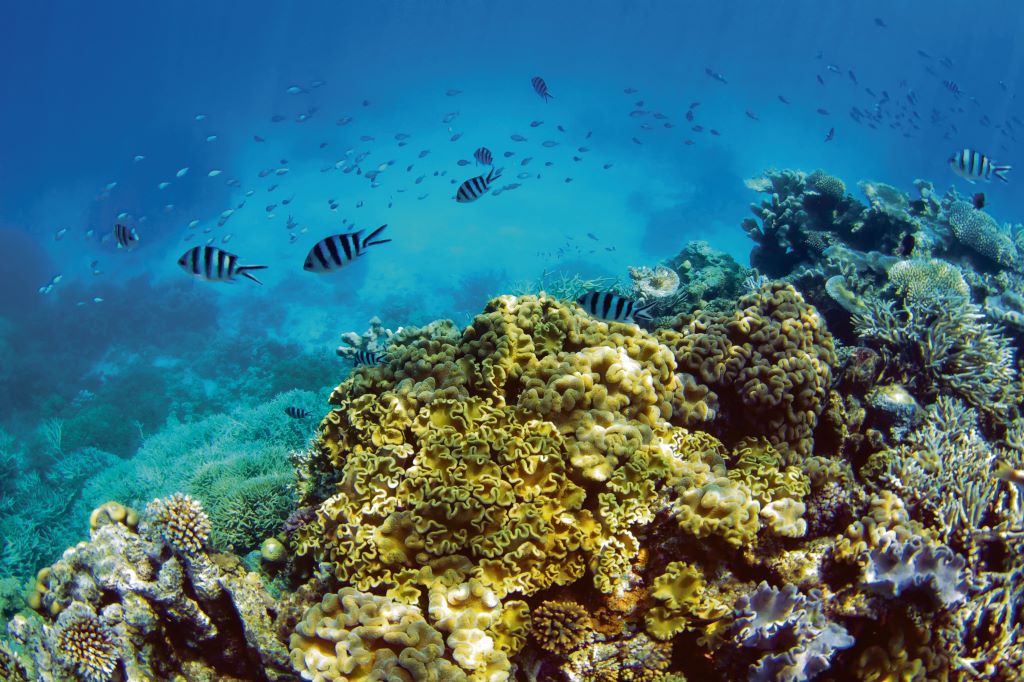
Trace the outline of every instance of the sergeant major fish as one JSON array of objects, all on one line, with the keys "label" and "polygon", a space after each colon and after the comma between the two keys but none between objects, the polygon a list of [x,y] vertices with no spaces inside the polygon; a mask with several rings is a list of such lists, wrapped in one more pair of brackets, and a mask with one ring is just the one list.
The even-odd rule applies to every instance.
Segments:
[{"label": "sergeant major fish", "polygon": [[1005,174],[1012,168],[1008,165],[999,165],[983,154],[974,150],[966,148],[953,154],[948,160],[951,169],[958,175],[969,182],[974,183],[975,180],[981,180],[990,181],[993,175],[1004,182],[1009,182]]},{"label": "sergeant major fish", "polygon": [[390,242],[390,239],[375,239],[387,227],[385,223],[364,238],[363,230],[329,236],[316,243],[309,252],[304,263],[304,270],[309,272],[324,273],[341,269],[363,254],[369,246]]},{"label": "sergeant major fish", "polygon": [[485,194],[489,189],[491,184],[500,177],[503,169],[495,169],[492,167],[487,176],[480,175],[469,179],[462,183],[457,192],[455,198],[458,203],[469,203],[475,201]]},{"label": "sergeant major fish", "polygon": [[118,248],[129,250],[137,244],[139,239],[138,235],[134,227],[130,228],[121,223],[114,224],[114,236]]},{"label": "sergeant major fish", "polygon": [[549,92],[548,87],[543,78],[539,76],[536,76],[531,79],[531,83],[536,93],[546,102],[554,96]]},{"label": "sergeant major fish", "polygon": [[645,303],[638,303],[612,292],[590,291],[577,299],[577,303],[583,307],[589,314],[600,319],[621,322],[654,321],[649,310],[655,306],[655,301]]},{"label": "sergeant major fish", "polygon": [[293,406],[288,406],[283,411],[290,417],[294,419],[303,419],[308,418],[312,414],[304,408]]},{"label": "sergeant major fish", "polygon": [[258,265],[240,266],[236,255],[215,247],[207,245],[194,247],[185,252],[178,260],[178,264],[188,273],[207,281],[214,281],[229,282],[234,281],[236,276],[241,275],[259,284],[263,283],[249,272],[255,270],[266,269],[268,266]]}]

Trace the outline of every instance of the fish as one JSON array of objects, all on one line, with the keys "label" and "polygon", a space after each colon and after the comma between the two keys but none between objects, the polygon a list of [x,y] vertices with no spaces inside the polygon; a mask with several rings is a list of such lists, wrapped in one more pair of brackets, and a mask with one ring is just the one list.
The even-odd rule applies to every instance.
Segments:
[{"label": "fish", "polygon": [[256,142],[261,143],[265,141],[265,138],[262,137],[258,135],[253,135],[253,140]]},{"label": "fish", "polygon": [[180,178],[185,176],[188,172],[189,171],[189,167],[184,167],[180,169],[176,172],[176,177]]},{"label": "fish", "polygon": [[1004,182],[1009,182],[1005,174],[1012,168],[1008,165],[1001,165],[996,163],[984,154],[971,149],[966,148],[953,154],[948,160],[951,169],[962,178],[973,184],[975,180],[980,180],[990,181],[993,175]]},{"label": "fish", "polygon": [[462,93],[462,91],[458,89],[448,89],[445,93],[448,97],[456,96]]},{"label": "fish", "polygon": [[307,255],[304,264],[304,270],[309,272],[322,273],[330,272],[343,268],[363,254],[368,247],[393,241],[389,239],[376,239],[386,227],[387,223],[377,228],[367,236],[363,237],[363,230],[332,235],[321,240],[314,245]]},{"label": "fish", "polygon": [[784,96],[780,94],[781,95],[777,95],[778,100],[784,104],[788,105],[789,104],[790,104],[789,100],[784,97]]},{"label": "fish", "polygon": [[532,174],[532,173],[525,171],[519,173],[516,177],[521,180],[524,179],[529,178]]},{"label": "fish", "polygon": [[196,114],[194,118],[195,120],[200,122],[205,120],[208,117],[204,114]]},{"label": "fish", "polygon": [[303,419],[308,418],[312,414],[304,408],[293,406],[289,406],[284,409],[286,415],[294,419]]},{"label": "fish", "polygon": [[557,141],[547,140],[543,142],[542,141],[542,146],[546,148],[552,148],[558,145],[559,144]]},{"label": "fish", "polygon": [[459,139],[460,139],[462,135],[461,131],[460,133],[456,133],[451,136],[450,139],[451,142],[455,142]]},{"label": "fish", "polygon": [[446,124],[450,124],[459,114],[459,112],[449,112],[443,117],[442,122]]},{"label": "fish", "polygon": [[830,128],[824,139],[824,142],[828,142],[832,140],[834,138],[835,128],[833,127],[831,128]]},{"label": "fish", "polygon": [[756,114],[749,110],[746,110],[745,115],[749,118],[755,121],[759,121],[759,119]]},{"label": "fish", "polygon": [[287,117],[283,115],[279,114],[276,114],[271,117],[270,121],[274,123],[282,122],[288,119],[287,118]]},{"label": "fish", "polygon": [[531,128],[535,128],[543,124],[543,121],[539,120],[534,120],[530,122],[530,126]]},{"label": "fish", "polygon": [[643,144],[638,138],[634,136],[631,139],[634,144],[641,145]]},{"label": "fish", "polygon": [[601,167],[605,170],[610,169],[615,164],[611,163],[606,163]]},{"label": "fish", "polygon": [[692,109],[688,110],[685,116],[687,120],[687,121],[692,122],[694,119],[694,115]]},{"label": "fish", "polygon": [[516,142],[526,142],[527,138],[519,134],[514,134],[510,136],[510,139]]},{"label": "fish", "polygon": [[831,72],[837,74],[841,73],[839,67],[835,65],[831,64],[827,64],[829,65],[826,65],[826,69]]},{"label": "fish", "polygon": [[132,158],[134,162],[140,162],[145,159],[145,155],[136,155]]},{"label": "fish", "polygon": [[823,86],[826,84],[820,74],[816,75],[816,79],[819,84]]},{"label": "fish", "polygon": [[586,234],[588,238],[589,238],[595,241],[599,241],[598,237],[591,232],[587,232]]},{"label": "fish", "polygon": [[55,232],[54,237],[54,241],[60,241],[65,235],[68,231],[68,228],[60,228]]},{"label": "fish", "polygon": [[219,136],[215,135],[210,135],[206,137],[206,142],[213,142],[217,140]]},{"label": "fish", "polygon": [[286,91],[287,94],[303,94],[307,92],[304,88],[294,85],[287,88]]},{"label": "fish", "polygon": [[221,174],[222,172],[221,170],[217,169],[213,169],[208,172],[208,177],[215,177]]},{"label": "fish", "polygon": [[326,84],[326,81],[321,79],[317,79],[319,80],[314,80],[309,84],[313,88],[317,88],[321,87]]},{"label": "fish", "polygon": [[986,198],[985,193],[979,192],[973,195],[972,200],[973,204],[976,209],[980,210],[984,208],[986,204]]},{"label": "fish", "polygon": [[114,237],[118,248],[129,250],[133,248],[139,241],[139,237],[134,227],[130,228],[121,223],[114,224]]},{"label": "fish", "polygon": [[710,77],[723,84],[727,84],[728,83],[724,76],[720,73],[716,72],[709,68],[705,68],[705,73]]},{"label": "fish", "polygon": [[958,84],[954,81],[945,78],[942,82],[946,89],[956,96],[962,94]]},{"label": "fish", "polygon": [[491,184],[500,177],[503,169],[496,169],[492,167],[487,176],[480,175],[469,179],[463,182],[460,186],[455,196],[455,200],[459,203],[470,203],[482,197],[488,190]]},{"label": "fish", "polygon": [[252,265],[244,266],[238,265],[238,256],[213,246],[195,246],[185,252],[178,260],[178,264],[187,272],[200,279],[208,281],[229,282],[234,281],[236,276],[243,276],[261,285],[263,283],[250,273],[254,270],[267,269],[266,265]]},{"label": "fish", "polygon": [[826,115],[824,116],[830,115],[828,111],[829,110],[827,110],[823,108],[819,108],[815,111],[820,115]]},{"label": "fish", "polygon": [[532,88],[546,102],[554,96],[549,92],[548,87],[544,79],[540,76],[536,76],[531,79]]},{"label": "fish", "polygon": [[622,91],[626,94],[633,94],[639,91],[635,88],[631,87],[627,87]]},{"label": "fish", "polygon": [[598,319],[621,322],[635,322],[639,321],[652,322],[653,318],[650,313],[656,302],[639,303],[615,293],[606,291],[589,291],[578,298],[577,302],[587,312]]},{"label": "fish", "polygon": [[343,116],[336,121],[336,126],[346,126],[354,120],[352,116]]},{"label": "fish", "polygon": [[157,184],[158,189],[162,190],[167,188],[170,184],[171,183],[164,181],[166,182],[161,182]]},{"label": "fish", "polygon": [[466,166],[470,164],[471,163],[467,160],[463,159],[460,159],[456,162],[458,166]]},{"label": "fish", "polygon": [[848,76],[852,82],[856,85],[859,85],[858,80],[853,70],[851,69],[852,70],[848,70]]},{"label": "fish", "polygon": [[490,150],[485,147],[479,147],[473,154],[474,159],[476,160],[478,164],[487,165],[492,165],[493,161],[493,156]]},{"label": "fish", "polygon": [[875,25],[882,28],[886,28],[887,27],[884,21],[879,17],[875,17],[874,20]]},{"label": "fish", "polygon": [[353,365],[357,367],[360,366],[376,366],[382,364],[387,358],[387,354],[382,351],[374,350],[358,349],[352,357]]}]

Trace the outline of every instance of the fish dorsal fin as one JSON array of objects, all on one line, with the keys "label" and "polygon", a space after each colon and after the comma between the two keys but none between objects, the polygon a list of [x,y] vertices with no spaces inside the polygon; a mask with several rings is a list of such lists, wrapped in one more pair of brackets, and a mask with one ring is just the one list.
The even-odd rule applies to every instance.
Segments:
[{"label": "fish dorsal fin", "polygon": [[391,241],[391,239],[374,239],[388,226],[385,223],[376,229],[365,238],[365,240],[359,241],[363,248],[372,245],[386,243]]}]

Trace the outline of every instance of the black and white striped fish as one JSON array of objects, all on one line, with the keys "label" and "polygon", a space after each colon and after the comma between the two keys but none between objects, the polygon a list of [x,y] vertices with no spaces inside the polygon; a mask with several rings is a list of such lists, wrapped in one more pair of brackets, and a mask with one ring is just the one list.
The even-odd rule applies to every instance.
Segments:
[{"label": "black and white striped fish", "polygon": [[386,359],[386,353],[378,350],[371,350],[361,349],[356,351],[352,358],[354,367],[363,366],[376,366],[382,364]]},{"label": "black and white striped fish", "polygon": [[484,165],[492,165],[493,160],[493,156],[490,150],[485,147],[480,147],[475,151],[473,155],[477,162],[478,163]]},{"label": "black and white striped fish", "polygon": [[130,228],[123,224],[119,223],[114,225],[114,235],[118,248],[129,250],[137,244],[139,239],[138,235],[134,227]]},{"label": "black and white striped fish", "polygon": [[503,169],[495,169],[492,167],[487,176],[479,175],[463,182],[459,188],[455,197],[456,201],[460,203],[469,203],[475,201],[487,193],[491,184],[500,177]]},{"label": "black and white striped fish", "polygon": [[949,158],[948,162],[953,171],[962,178],[972,183],[976,180],[990,181],[993,175],[1004,182],[1008,182],[1005,173],[1012,169],[1010,165],[998,165],[983,154],[971,149],[966,148],[955,153]]},{"label": "black and white striped fish", "polygon": [[284,411],[288,416],[294,419],[304,419],[309,417],[312,414],[303,408],[294,406],[287,406]]},{"label": "black and white striped fish", "polygon": [[539,76],[536,76],[531,79],[532,86],[536,93],[546,101],[553,97],[550,93],[547,85],[543,78]]},{"label": "black and white striped fish", "polygon": [[363,254],[369,246],[390,242],[390,239],[375,239],[387,226],[386,224],[379,227],[364,238],[362,230],[334,235],[323,239],[315,244],[306,257],[304,264],[304,270],[317,273],[324,273],[340,269],[344,267]]},{"label": "black and white striped fish", "polygon": [[654,301],[646,303],[638,303],[612,292],[591,291],[577,298],[577,303],[583,307],[589,314],[603,320],[623,322],[654,321],[649,311],[655,305]]},{"label": "black and white striped fish", "polygon": [[178,264],[188,273],[206,281],[231,282],[235,280],[236,276],[243,276],[259,284],[263,283],[250,273],[254,270],[267,269],[265,265],[254,265],[240,266],[236,255],[215,247],[207,245],[194,247],[185,252],[178,260]]}]

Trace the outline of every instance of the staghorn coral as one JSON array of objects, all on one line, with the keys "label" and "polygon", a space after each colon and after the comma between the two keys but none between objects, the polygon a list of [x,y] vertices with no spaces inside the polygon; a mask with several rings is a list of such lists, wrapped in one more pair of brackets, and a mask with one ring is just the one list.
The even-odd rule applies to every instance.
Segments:
[{"label": "staghorn coral", "polygon": [[962,299],[932,299],[908,300],[896,307],[889,301],[870,301],[867,312],[853,316],[855,331],[865,344],[877,348],[887,360],[885,378],[904,385],[919,401],[931,402],[937,394],[950,393],[963,399],[976,409],[994,415],[1005,414],[1013,400],[1014,350],[1009,341],[984,320],[980,307]]},{"label": "staghorn coral", "polygon": [[169,497],[155,500],[147,506],[147,513],[151,518],[151,522],[159,531],[168,544],[178,552],[187,555],[199,553],[207,543],[211,530],[211,523],[200,502],[180,493],[175,493]]},{"label": "staghorn coral", "polygon": [[831,380],[832,367],[837,362],[831,337],[816,310],[790,285],[774,284],[740,298],[738,310],[731,314],[677,318],[668,330],[659,330],[657,338],[672,349],[683,369],[714,391],[720,405],[719,412],[729,416],[713,423],[719,432],[765,436],[774,446],[784,445],[801,455],[809,455],[813,447],[813,430],[824,407]]}]

